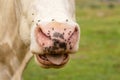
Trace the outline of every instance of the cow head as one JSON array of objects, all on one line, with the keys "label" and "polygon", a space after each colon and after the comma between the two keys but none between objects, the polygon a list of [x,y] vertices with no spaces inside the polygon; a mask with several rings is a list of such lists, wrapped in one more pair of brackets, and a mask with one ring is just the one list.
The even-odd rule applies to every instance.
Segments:
[{"label": "cow head", "polygon": [[18,9],[15,11],[21,13],[20,24],[20,34],[21,38],[25,44],[29,44],[30,46],[30,51],[33,53],[38,64],[45,68],[52,68],[50,67],[58,68],[63,66],[68,62],[69,58],[69,54],[76,52],[78,49],[79,40],[80,32],[78,24],[75,22],[74,15],[74,0],[21,0],[20,2],[18,1],[16,2],[21,4],[17,5],[19,9],[18,11]]}]

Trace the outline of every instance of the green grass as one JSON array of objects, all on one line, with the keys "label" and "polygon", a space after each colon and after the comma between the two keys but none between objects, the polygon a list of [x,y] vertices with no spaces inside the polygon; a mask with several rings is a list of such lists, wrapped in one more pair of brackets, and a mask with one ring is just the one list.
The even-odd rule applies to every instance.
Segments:
[{"label": "green grass", "polygon": [[82,2],[81,4],[80,0],[77,0],[77,11],[76,9],[77,16],[77,20],[81,27],[81,35],[80,48],[78,52],[76,54],[72,55],[71,59],[67,65],[64,68],[60,69],[43,69],[38,66],[34,61],[34,59],[32,59],[28,66],[23,75],[24,79],[25,80],[120,80],[120,6],[118,5],[117,5],[112,9],[109,8],[105,5],[101,4],[102,7],[98,8],[81,7]]}]

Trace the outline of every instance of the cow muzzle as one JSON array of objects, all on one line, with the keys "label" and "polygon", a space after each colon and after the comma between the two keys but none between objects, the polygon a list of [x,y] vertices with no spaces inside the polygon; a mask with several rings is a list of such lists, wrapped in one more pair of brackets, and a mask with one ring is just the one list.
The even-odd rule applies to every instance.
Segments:
[{"label": "cow muzzle", "polygon": [[37,26],[35,30],[35,33],[36,41],[39,46],[42,50],[42,55],[41,53],[37,54],[35,54],[37,60],[41,65],[42,63],[42,67],[49,68],[53,67],[55,68],[59,68],[63,66],[67,63],[69,59],[69,54],[72,53],[73,53],[77,50],[75,49],[79,38],[78,39],[79,35],[79,28],[76,26],[72,26],[65,23],[52,22],[44,25],[40,24],[37,24]]}]

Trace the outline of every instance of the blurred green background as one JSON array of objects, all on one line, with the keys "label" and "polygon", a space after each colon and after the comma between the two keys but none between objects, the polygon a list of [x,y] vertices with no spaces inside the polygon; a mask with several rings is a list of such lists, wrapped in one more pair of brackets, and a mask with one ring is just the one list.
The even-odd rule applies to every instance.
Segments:
[{"label": "blurred green background", "polygon": [[80,48],[77,54],[72,55],[71,58],[69,62],[64,68],[60,69],[43,69],[38,66],[34,61],[34,59],[33,58],[27,67],[27,68],[24,72],[23,76],[24,80],[120,80],[120,0],[76,0],[76,13],[77,21],[80,25],[81,29],[81,35]]}]

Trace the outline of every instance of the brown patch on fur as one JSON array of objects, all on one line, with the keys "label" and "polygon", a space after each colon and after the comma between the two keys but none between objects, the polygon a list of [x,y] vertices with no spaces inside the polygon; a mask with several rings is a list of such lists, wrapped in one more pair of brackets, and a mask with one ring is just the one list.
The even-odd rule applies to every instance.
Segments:
[{"label": "brown patch on fur", "polygon": [[13,71],[10,65],[10,60],[13,58],[11,57],[16,56],[14,55],[13,54],[13,50],[10,48],[8,44],[4,44],[1,46],[0,44],[0,62],[2,65],[6,65],[8,67],[11,74],[12,76],[13,72]]}]

